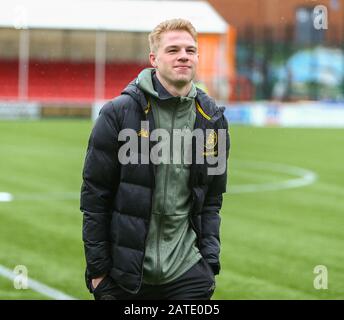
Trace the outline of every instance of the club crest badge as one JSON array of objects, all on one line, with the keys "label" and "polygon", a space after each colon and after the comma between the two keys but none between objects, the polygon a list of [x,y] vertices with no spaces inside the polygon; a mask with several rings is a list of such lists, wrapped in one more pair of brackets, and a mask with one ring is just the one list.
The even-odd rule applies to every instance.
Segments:
[{"label": "club crest badge", "polygon": [[216,130],[210,130],[206,138],[206,142],[205,147],[207,150],[212,150],[214,149],[216,145],[218,140],[217,135],[215,131]]}]

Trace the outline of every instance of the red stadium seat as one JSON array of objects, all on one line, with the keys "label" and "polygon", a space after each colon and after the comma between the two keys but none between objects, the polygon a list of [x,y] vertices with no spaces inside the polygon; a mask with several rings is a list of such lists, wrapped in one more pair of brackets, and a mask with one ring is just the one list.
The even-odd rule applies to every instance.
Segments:
[{"label": "red stadium seat", "polygon": [[[29,76],[28,99],[37,101],[82,102],[91,102],[94,100],[95,66],[93,62],[75,62],[59,61],[55,62],[39,61],[30,61],[29,66]],[[105,99],[110,99],[119,94],[131,80],[133,80],[141,70],[147,66],[139,63],[107,63],[105,70],[105,87],[104,89]],[[12,99],[18,97],[18,61],[8,61],[0,60],[0,98],[7,99]]]}]

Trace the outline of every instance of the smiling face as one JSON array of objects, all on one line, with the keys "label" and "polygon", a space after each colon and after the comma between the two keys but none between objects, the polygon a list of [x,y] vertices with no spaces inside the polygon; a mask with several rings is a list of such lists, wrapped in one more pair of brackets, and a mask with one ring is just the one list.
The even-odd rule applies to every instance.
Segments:
[{"label": "smiling face", "polygon": [[169,87],[180,88],[178,89],[191,85],[191,82],[195,76],[198,62],[198,58],[197,45],[191,34],[186,31],[168,31],[161,34],[160,42],[156,51],[150,53],[150,61],[152,66],[156,68],[158,77],[163,83]]}]

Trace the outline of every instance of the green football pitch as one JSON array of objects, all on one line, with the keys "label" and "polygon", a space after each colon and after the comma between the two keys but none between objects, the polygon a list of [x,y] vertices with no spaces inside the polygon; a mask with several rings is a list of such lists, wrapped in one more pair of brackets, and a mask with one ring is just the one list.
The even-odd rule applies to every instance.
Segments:
[{"label": "green football pitch", "polygon": [[[262,128],[233,126],[230,129],[232,145],[229,166],[228,193],[224,195],[221,229],[221,273],[217,278],[217,288],[213,299],[344,299],[344,130],[333,129]],[[43,120],[39,121],[0,121],[0,234],[0,299],[52,299],[56,291],[77,299],[92,299],[84,285],[84,274],[85,262],[81,237],[82,215],[79,210],[79,193],[81,182],[81,174],[88,138],[92,125],[88,120]],[[10,275],[16,266],[25,266],[30,279],[37,281],[33,289],[16,289]],[[4,201],[8,195],[12,194],[12,201]],[[49,288],[55,290],[52,296]]]}]

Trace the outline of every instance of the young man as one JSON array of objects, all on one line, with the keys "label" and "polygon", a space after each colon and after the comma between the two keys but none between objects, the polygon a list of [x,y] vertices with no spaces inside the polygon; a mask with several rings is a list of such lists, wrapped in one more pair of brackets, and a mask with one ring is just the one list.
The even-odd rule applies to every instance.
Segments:
[{"label": "young man", "polygon": [[[83,225],[83,236],[87,266],[86,271],[86,284],[96,299],[210,299],[215,289],[215,276],[220,270],[219,254],[220,250],[219,230],[220,224],[219,212],[222,205],[222,194],[226,189],[229,144],[228,125],[222,110],[203,92],[195,87],[193,81],[198,63],[197,34],[191,23],[180,18],[161,22],[149,35],[150,51],[149,57],[153,68],[143,70],[133,82],[115,99],[105,104],[91,134],[84,166],[81,196],[81,210],[84,214]],[[210,155],[224,156],[224,170],[219,174],[209,174],[210,165],[205,161],[199,164],[193,156],[190,164],[165,161],[154,162],[154,148],[158,145],[151,136],[156,128],[168,133],[167,145],[175,139],[173,132],[177,129],[211,133],[202,140],[202,159]],[[125,143],[120,136],[124,129],[133,129],[138,139],[137,162],[123,161],[121,150]],[[173,153],[196,155],[195,141],[173,149],[167,160],[173,160]],[[220,151],[220,130],[225,132],[222,151]],[[144,144],[148,147],[149,154],[145,151]],[[143,120],[147,126],[142,127]]]}]

